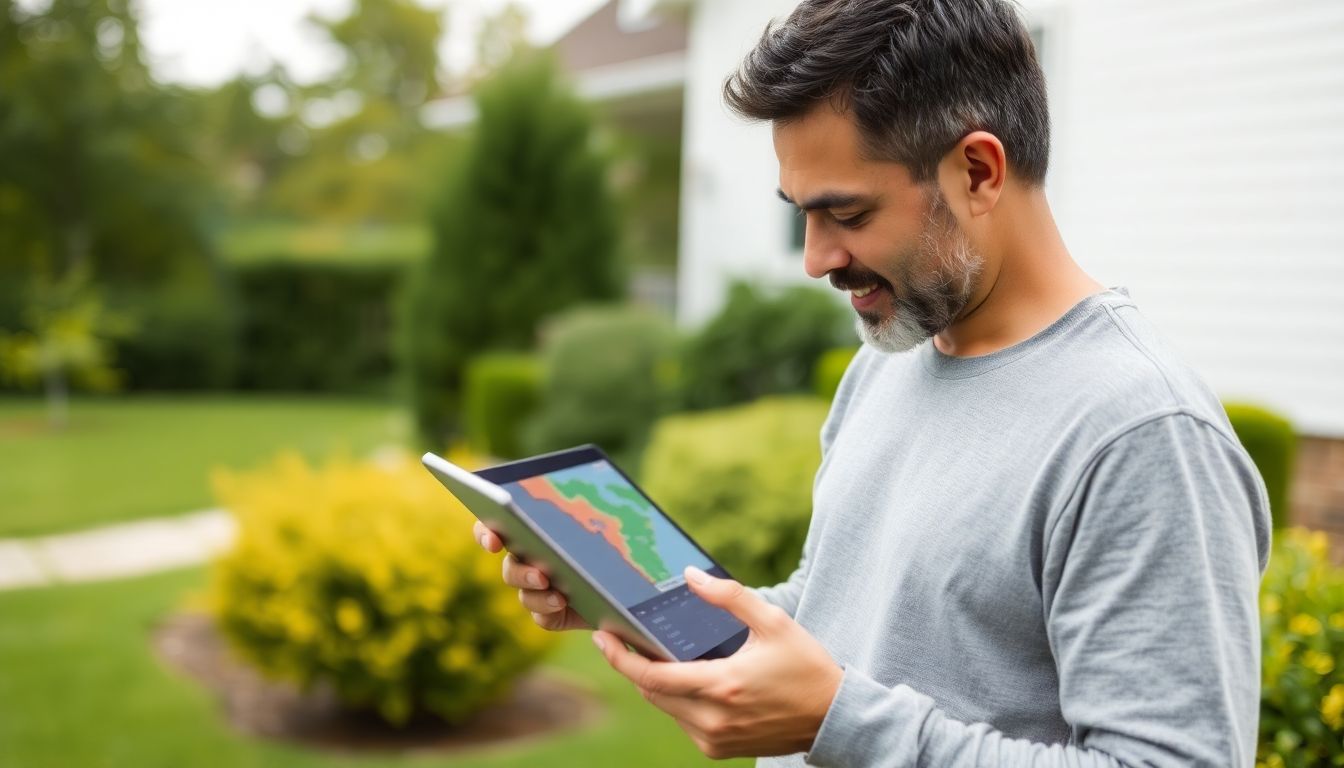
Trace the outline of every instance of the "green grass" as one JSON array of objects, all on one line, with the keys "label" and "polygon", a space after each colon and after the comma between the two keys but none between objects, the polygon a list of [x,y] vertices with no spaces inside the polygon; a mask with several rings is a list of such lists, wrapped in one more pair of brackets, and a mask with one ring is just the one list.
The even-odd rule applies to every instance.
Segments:
[{"label": "green grass", "polygon": [[295,449],[316,460],[343,449],[357,455],[383,444],[405,442],[408,430],[405,417],[394,407],[374,401],[340,400],[310,396],[285,398],[233,396],[208,397],[162,396],[75,400],[71,407],[69,427],[59,433],[47,428],[43,403],[36,399],[0,399],[0,536],[34,535],[152,516],[175,514],[213,506],[209,475],[215,467],[242,468],[257,465],[285,449]]},{"label": "green grass", "polygon": [[353,768],[443,766],[486,768],[550,766],[615,766],[680,767],[707,764],[673,722],[647,704],[626,681],[613,674],[592,646],[586,633],[570,633],[550,663],[586,681],[606,704],[606,718],[589,728],[489,751],[446,755],[334,755],[252,740],[233,732],[224,723],[209,692],[158,662],[148,644],[153,626],[204,584],[203,570],[190,570],[125,581],[0,593],[0,765],[30,768],[124,766],[140,768],[202,766],[302,768],[308,766],[341,766]]}]

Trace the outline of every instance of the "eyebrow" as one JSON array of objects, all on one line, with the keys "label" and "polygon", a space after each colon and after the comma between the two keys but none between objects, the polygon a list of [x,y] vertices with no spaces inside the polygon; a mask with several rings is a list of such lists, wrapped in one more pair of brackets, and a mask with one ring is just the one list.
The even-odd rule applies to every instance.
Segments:
[{"label": "eyebrow", "polygon": [[778,197],[785,202],[792,204],[805,211],[824,209],[849,207],[858,204],[870,204],[870,199],[860,195],[835,192],[826,192],[797,204],[780,189],[776,189]]}]

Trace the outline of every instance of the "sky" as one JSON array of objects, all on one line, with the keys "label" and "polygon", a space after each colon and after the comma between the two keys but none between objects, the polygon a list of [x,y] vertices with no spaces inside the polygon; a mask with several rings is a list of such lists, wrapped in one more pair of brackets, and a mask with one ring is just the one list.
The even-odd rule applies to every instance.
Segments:
[{"label": "sky", "polygon": [[[352,0],[234,0],[224,3],[207,0],[135,0],[141,18],[141,38],[157,80],[182,84],[210,86],[224,82],[240,72],[259,73],[268,70],[272,61],[280,61],[297,82],[308,83],[330,73],[339,63],[339,56],[304,19],[310,14],[339,18],[350,10]],[[449,5],[448,33],[440,44],[440,58],[451,71],[460,72],[470,65],[479,21],[506,6],[509,0],[415,0],[423,5]],[[513,0],[529,14],[529,36],[536,43],[550,43],[602,4],[605,0]],[[38,1],[21,2],[24,6],[40,5]]]}]

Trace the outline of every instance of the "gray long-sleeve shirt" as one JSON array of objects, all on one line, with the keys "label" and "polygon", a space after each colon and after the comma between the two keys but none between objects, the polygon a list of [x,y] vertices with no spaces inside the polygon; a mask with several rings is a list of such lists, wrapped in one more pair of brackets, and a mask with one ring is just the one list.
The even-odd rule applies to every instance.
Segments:
[{"label": "gray long-sleeve shirt", "polygon": [[945,356],[929,344],[900,356],[863,348],[846,373],[822,432],[823,460],[815,480],[813,517],[799,568],[787,582],[758,592],[796,617],[845,669],[841,686],[809,753],[762,760],[760,765],[892,766],[1250,766],[1254,759],[1259,699],[1258,585],[1269,550],[1269,515],[1262,482],[1210,390],[1163,344],[1123,291],[1108,291],[1080,302],[1050,327],[1021,344],[976,359]]}]

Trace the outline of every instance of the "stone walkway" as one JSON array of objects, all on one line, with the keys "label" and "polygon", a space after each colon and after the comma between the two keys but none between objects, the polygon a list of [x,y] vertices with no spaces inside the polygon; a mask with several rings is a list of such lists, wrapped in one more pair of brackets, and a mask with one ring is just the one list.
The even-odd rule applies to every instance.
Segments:
[{"label": "stone walkway", "polygon": [[234,536],[234,520],[225,510],[211,509],[179,516],[147,519],[66,534],[30,538],[0,539],[0,590],[119,578],[161,571],[203,563],[227,547]]}]

